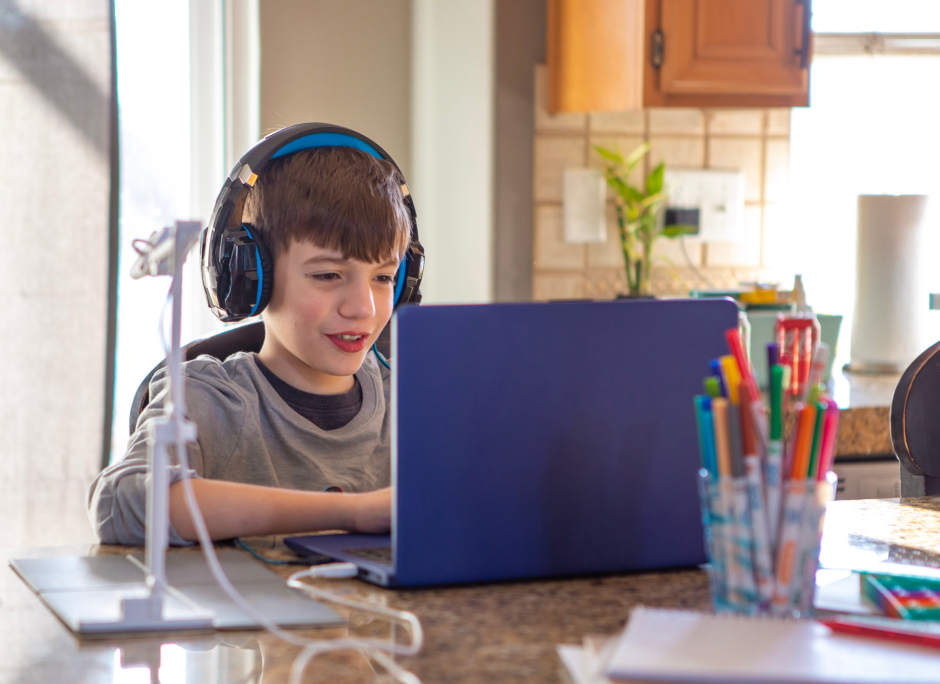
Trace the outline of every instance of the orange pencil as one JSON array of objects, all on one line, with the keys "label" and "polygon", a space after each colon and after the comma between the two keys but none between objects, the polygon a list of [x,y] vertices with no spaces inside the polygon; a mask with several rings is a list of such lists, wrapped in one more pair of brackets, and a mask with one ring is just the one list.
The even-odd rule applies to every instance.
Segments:
[{"label": "orange pencil", "polygon": [[712,409],[719,476],[731,476],[732,470],[728,424],[728,400],[721,397],[712,398]]},{"label": "orange pencil", "polygon": [[815,428],[817,413],[816,405],[807,405],[799,411],[798,424],[794,447],[793,465],[791,479],[800,480],[807,478],[810,458],[810,454]]}]

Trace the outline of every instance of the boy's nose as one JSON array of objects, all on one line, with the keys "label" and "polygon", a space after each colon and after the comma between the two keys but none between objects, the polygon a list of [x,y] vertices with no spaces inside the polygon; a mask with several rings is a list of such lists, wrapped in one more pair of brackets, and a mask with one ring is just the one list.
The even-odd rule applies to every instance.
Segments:
[{"label": "boy's nose", "polygon": [[369,283],[353,283],[347,288],[346,295],[340,307],[339,314],[346,318],[361,320],[372,318],[375,314],[375,305],[372,290]]}]

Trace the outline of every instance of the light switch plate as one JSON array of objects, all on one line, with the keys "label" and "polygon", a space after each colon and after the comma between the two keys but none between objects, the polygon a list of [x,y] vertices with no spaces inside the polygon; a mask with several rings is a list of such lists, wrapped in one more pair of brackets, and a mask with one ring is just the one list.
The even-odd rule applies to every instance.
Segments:
[{"label": "light switch plate", "polygon": [[563,233],[565,242],[574,244],[583,243],[605,243],[607,238],[606,227],[606,183],[600,169],[590,168],[568,168],[563,171]]},{"label": "light switch plate", "polygon": [[698,238],[706,242],[739,242],[743,240],[744,230],[744,203],[745,181],[743,172],[723,170],[688,170],[667,168],[665,172],[665,186],[669,194],[666,207],[680,209],[700,209],[700,220]]}]

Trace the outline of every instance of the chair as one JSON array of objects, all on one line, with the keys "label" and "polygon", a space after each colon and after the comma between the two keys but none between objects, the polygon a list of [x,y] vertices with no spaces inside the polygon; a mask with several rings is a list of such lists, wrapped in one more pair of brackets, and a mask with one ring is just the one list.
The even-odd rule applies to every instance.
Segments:
[{"label": "chair", "polygon": [[[263,344],[265,332],[263,319],[252,323],[226,329],[218,333],[189,343],[182,347],[183,361],[190,361],[201,355],[209,355],[222,361],[238,351],[259,352]],[[152,376],[167,364],[165,359],[150,371],[136,391],[131,407],[129,419],[129,430],[132,435],[136,428],[138,418],[149,403],[149,388]],[[376,346],[385,358],[390,358],[390,325],[387,325],[376,342]]]},{"label": "chair", "polygon": [[[190,342],[182,347],[183,361],[190,361],[201,355],[208,355],[223,361],[229,356],[240,351],[260,352],[264,339],[264,324],[262,319],[252,323],[226,329],[210,336]],[[149,403],[149,388],[152,377],[160,369],[166,366],[165,359],[150,371],[138,388],[133,399],[129,419],[130,434],[134,433],[140,415]]]},{"label": "chair", "polygon": [[890,411],[890,430],[893,448],[900,462],[901,493],[903,497],[940,495],[940,341],[927,349],[904,372],[895,390]]}]

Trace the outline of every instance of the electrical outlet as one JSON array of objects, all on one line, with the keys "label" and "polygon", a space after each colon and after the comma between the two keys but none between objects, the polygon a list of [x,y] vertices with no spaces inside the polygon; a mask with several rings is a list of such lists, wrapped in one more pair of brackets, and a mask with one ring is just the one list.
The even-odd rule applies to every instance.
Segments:
[{"label": "electrical outlet", "polygon": [[688,170],[667,168],[665,172],[665,186],[669,194],[667,209],[699,209],[699,231],[697,237],[705,242],[739,242],[743,240],[744,199],[745,183],[743,172],[722,170]]}]

